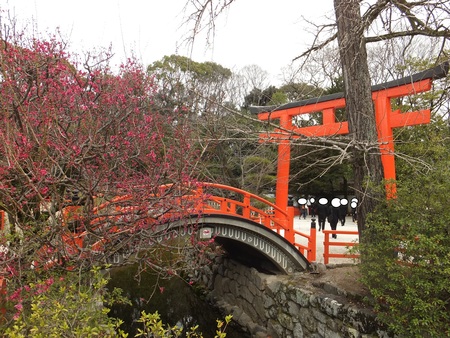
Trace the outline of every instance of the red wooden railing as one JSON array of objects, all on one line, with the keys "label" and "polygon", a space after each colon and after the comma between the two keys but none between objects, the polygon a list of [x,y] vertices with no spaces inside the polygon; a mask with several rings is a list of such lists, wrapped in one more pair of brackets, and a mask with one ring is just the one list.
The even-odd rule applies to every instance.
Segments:
[{"label": "red wooden railing", "polygon": [[[199,213],[213,213],[237,216],[252,220],[278,233],[288,239],[294,237],[293,230],[293,220],[290,216],[287,211],[280,208],[271,202],[259,196],[237,188],[220,184],[208,183],[203,183],[197,190],[197,195],[202,202],[198,209]],[[218,193],[217,189],[222,192],[221,197],[213,193]],[[223,196],[230,196],[229,192],[233,193],[233,198]]]},{"label": "red wooden railing", "polygon": [[[293,229],[294,207],[288,207],[284,210],[273,203],[259,196],[237,188],[220,184],[202,183],[194,188],[188,189],[187,193],[178,198],[178,202],[190,205],[189,213],[201,215],[208,214],[230,215],[252,220],[276,232],[285,238],[292,244],[310,261],[316,261],[316,229],[311,229],[309,235]],[[62,236],[66,244],[65,253],[69,255],[78,255],[83,252],[84,242],[87,232],[76,233],[68,231]],[[120,196],[95,208],[93,214],[99,216],[93,220],[93,228],[97,224],[102,224],[106,217],[119,217],[108,213],[109,216],[102,215],[102,210],[112,205],[118,215],[122,215],[126,208],[133,208],[120,206],[120,202],[131,200],[126,196]],[[69,220],[77,220],[77,206],[68,206],[63,211],[63,226]],[[91,249],[101,251],[105,240],[101,240],[92,245]],[[47,258],[46,262],[41,262],[40,266],[51,266],[59,262]],[[4,229],[4,213],[0,211],[0,229]],[[5,290],[5,281],[0,275],[0,293]],[[307,238],[307,246],[296,240],[301,237]],[[108,230],[112,233],[125,230],[114,227]],[[161,193],[168,187],[162,186]],[[175,215],[169,215],[170,219]],[[195,203],[184,203],[190,201]]]},{"label": "red wooden railing", "polygon": [[330,241],[330,235],[336,234],[336,235],[340,234],[345,235],[358,235],[358,231],[334,230],[323,230],[324,236],[324,264],[328,264],[330,258],[357,258],[361,255],[354,253],[336,253],[330,252],[330,247],[353,247],[359,244],[356,242],[344,242]]},{"label": "red wooden railing", "polygon": [[313,262],[316,261],[316,250],[317,234],[317,230],[315,226],[315,222],[314,221],[314,226],[311,226],[309,234],[296,230],[294,230],[295,234],[300,236],[301,237],[306,238],[307,242],[307,245],[301,244],[297,242],[293,243],[301,253],[306,257],[309,262]]},{"label": "red wooden railing", "polygon": [[[289,207],[285,211],[276,205],[256,195],[240,189],[224,185],[208,183],[204,183],[203,192],[205,192],[212,188],[218,188],[224,191],[228,191],[236,193],[242,197],[237,200],[210,195],[206,199],[203,210],[204,213],[211,213],[228,214],[236,216],[240,216],[257,222],[276,232],[285,238],[299,250],[310,262],[315,261],[316,257],[316,228],[312,229],[310,234],[303,233],[294,229],[293,223],[295,208]],[[306,246],[296,239],[296,235],[306,238],[308,243]],[[259,204],[259,207],[254,206]]]},{"label": "red wooden railing", "polygon": [[[292,244],[310,261],[314,261],[316,256],[316,231],[306,234],[293,229],[294,207],[288,207],[284,210],[273,203],[259,196],[238,188],[214,183],[200,183],[196,186],[186,189],[182,195],[173,199],[173,203],[178,203],[188,209],[185,215],[194,215],[211,214],[230,215],[252,220],[280,234]],[[92,222],[94,227],[104,221],[106,217],[119,217],[114,215],[123,215],[127,210],[133,208],[129,206],[124,207],[119,204],[131,200],[129,196],[119,196],[93,209],[93,214],[98,216]],[[64,238],[69,247],[67,252],[75,254],[84,246],[83,241],[88,232],[76,233],[68,232]],[[77,207],[69,206],[63,210],[63,218],[73,220],[77,218]],[[101,251],[105,240],[103,239],[92,245],[92,250]],[[160,222],[165,218],[172,219],[183,216],[171,213],[163,216]],[[116,210],[111,213],[107,211],[108,216],[102,215],[103,210],[111,206]],[[158,192],[162,195],[172,186],[161,186]],[[308,243],[306,246],[296,239],[296,235],[307,239]],[[108,231],[112,233],[125,230],[114,227]]]}]

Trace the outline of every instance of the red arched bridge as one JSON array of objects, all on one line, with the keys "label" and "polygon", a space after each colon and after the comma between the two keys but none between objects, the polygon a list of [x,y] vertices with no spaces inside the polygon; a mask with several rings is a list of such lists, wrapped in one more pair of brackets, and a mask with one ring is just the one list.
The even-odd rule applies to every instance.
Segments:
[{"label": "red arched bridge", "polygon": [[[264,198],[240,189],[225,185],[209,183],[200,183],[194,188],[190,188],[172,202],[182,205],[183,210],[181,215],[178,211],[164,213],[158,220],[157,224],[147,228],[151,230],[151,236],[143,236],[151,239],[146,245],[150,245],[175,238],[194,236],[200,241],[214,241],[222,245],[225,250],[236,259],[253,266],[272,272],[291,273],[307,269],[311,260],[315,260],[315,242],[310,241],[310,245],[305,246],[295,241],[296,235],[304,235],[293,229],[293,220],[294,210],[291,206],[288,210],[279,207]],[[133,232],[135,228],[124,228],[120,226],[114,225],[104,233],[104,237],[98,240],[93,240],[90,232],[86,231],[79,233],[75,232],[67,234],[65,241],[71,247],[67,254],[79,255],[83,249],[100,252],[106,248],[113,234],[121,234]],[[117,217],[133,210],[119,211],[131,206],[124,207],[122,202],[130,198],[122,196],[101,205],[94,210],[95,216],[91,218],[92,228],[96,227],[95,222],[104,224],[105,217]],[[76,207],[65,208],[65,220],[74,216]],[[121,263],[128,253],[122,256],[116,255],[110,263]],[[111,207],[115,208],[115,212],[101,212]],[[120,240],[121,236],[117,236],[115,240]],[[141,242],[140,246],[145,247]]]}]

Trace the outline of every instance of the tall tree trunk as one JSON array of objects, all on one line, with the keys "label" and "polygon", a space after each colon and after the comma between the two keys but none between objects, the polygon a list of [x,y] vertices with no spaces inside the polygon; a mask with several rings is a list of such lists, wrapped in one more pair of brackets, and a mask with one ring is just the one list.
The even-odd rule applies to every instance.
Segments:
[{"label": "tall tree trunk", "polygon": [[355,178],[354,187],[356,196],[359,200],[358,213],[358,229],[361,235],[365,228],[366,215],[374,209],[380,196],[379,188],[383,178],[382,164],[378,144],[377,130],[371,90],[370,76],[367,61],[367,55],[364,37],[364,33],[360,11],[360,0],[334,0],[335,13],[337,22],[339,50],[342,66],[345,91],[346,105],[350,134],[353,138],[354,145],[353,150],[353,165]]}]

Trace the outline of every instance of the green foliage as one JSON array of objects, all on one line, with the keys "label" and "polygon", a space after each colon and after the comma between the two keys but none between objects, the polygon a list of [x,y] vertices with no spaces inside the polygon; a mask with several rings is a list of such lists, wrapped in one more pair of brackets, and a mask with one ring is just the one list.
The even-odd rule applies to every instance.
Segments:
[{"label": "green foliage", "polygon": [[365,240],[361,247],[363,280],[373,295],[376,309],[379,313],[379,318],[388,325],[391,330],[397,334],[409,337],[441,337],[450,335],[449,323],[450,319],[450,210],[447,203],[450,199],[450,150],[448,134],[448,127],[440,128],[434,125],[427,128],[435,128],[435,134],[417,140],[415,149],[408,149],[419,158],[428,159],[427,172],[416,163],[406,162],[402,163],[402,180],[398,182],[398,195],[396,199],[387,201],[376,210],[367,220],[367,228],[364,234]]},{"label": "green foliage", "polygon": [[331,83],[330,87],[327,88],[324,93],[324,95],[337,93],[344,92],[344,80],[342,76],[338,76],[331,79]]},{"label": "green foliage", "polygon": [[429,170],[430,167],[443,161],[443,155],[448,147],[448,141],[449,133],[447,121],[440,119],[427,125],[419,126],[412,128],[405,128],[397,133],[396,150],[401,153],[408,154],[396,159],[397,177],[402,181],[412,177],[420,177]]},{"label": "green foliage", "polygon": [[275,185],[276,180],[275,169],[276,171],[274,161],[267,157],[264,157],[264,154],[259,154],[255,152],[255,156],[250,154],[242,159],[243,183],[242,187],[243,189],[257,194],[262,192],[266,188]]},{"label": "green foliage", "polygon": [[271,99],[268,103],[268,105],[281,105],[287,102],[287,95],[281,91],[275,91],[277,92],[273,93]]},{"label": "green foliage", "polygon": [[193,74],[198,79],[211,79],[224,78],[226,79],[230,77],[232,73],[229,69],[225,68],[218,64],[213,62],[204,62],[202,63],[194,61],[186,57],[178,55],[172,55],[170,56],[165,56],[159,61],[154,62],[152,65],[148,66],[147,71],[151,73],[161,70],[165,70],[166,74],[174,73],[178,71]]},{"label": "green foliage", "polygon": [[[278,103],[285,103],[283,102],[274,102],[272,99],[273,95],[277,93],[277,94],[273,100],[280,101],[281,97],[280,98],[281,92],[274,86],[270,86],[263,90],[257,88],[253,88],[248,95],[245,95],[243,108],[247,108],[252,105],[257,106],[266,106],[271,104],[271,102]],[[282,100],[286,99],[283,96]]]},{"label": "green foliage", "polygon": [[309,84],[303,83],[294,83],[293,82],[282,85],[279,90],[286,95],[288,102],[293,102],[316,97],[323,95],[323,89]]},{"label": "green foliage", "polygon": [[102,305],[117,302],[129,302],[121,294],[120,290],[114,290],[110,293],[105,293],[105,287],[108,281],[96,267],[92,272],[81,276],[74,273],[69,273],[59,278],[50,278],[29,284],[18,290],[12,295],[10,304],[15,303],[14,307],[17,311],[15,318],[5,326],[4,336],[17,338],[22,337],[126,337],[125,333],[119,329],[122,321],[108,317],[109,309]]},{"label": "green foliage", "polygon": [[170,114],[177,113],[181,110],[185,114],[190,114],[191,119],[195,120],[198,116],[221,113],[223,109],[220,107],[228,96],[227,91],[227,85],[232,75],[232,71],[213,62],[197,62],[186,57],[177,55],[164,56],[161,60],[155,62],[147,67],[147,72],[153,76],[156,81],[158,89],[155,95],[155,101],[166,113]]},{"label": "green foliage", "polygon": [[251,120],[251,116],[244,112],[242,116],[233,114],[225,115],[212,123],[204,124],[199,139],[201,146],[202,156],[200,180],[218,182],[240,188],[255,193],[260,194],[273,188],[275,184],[277,152],[275,144],[259,144],[259,134],[262,125],[257,121]]},{"label": "green foliage", "polygon": [[[27,337],[45,338],[54,337],[125,337],[129,336],[120,327],[123,321],[108,316],[109,310],[108,306],[118,303],[131,303],[128,299],[122,295],[122,290],[115,288],[108,292],[106,286],[110,280],[103,274],[98,267],[81,277],[73,273],[69,273],[60,278],[50,278],[29,284],[15,292],[11,299],[10,303],[17,312],[15,317],[1,329],[4,337],[18,338]],[[144,310],[137,322],[142,325],[134,337],[162,337],[169,338],[176,337],[199,338],[204,337],[197,326],[190,327],[188,331],[184,332],[182,327],[165,325],[162,321],[158,312],[147,314]],[[217,326],[215,338],[225,338],[227,325],[232,321],[232,315],[227,315],[224,320],[217,320]]]},{"label": "green foliage", "polygon": [[324,195],[323,196],[339,194],[347,196],[349,192],[348,182],[352,180],[353,174],[351,163],[347,161],[339,161],[340,152],[325,146],[317,141],[317,148],[312,152],[309,147],[293,146],[291,152],[292,161],[291,162],[291,174],[293,178],[291,181],[291,191],[298,191],[302,194],[316,196]]},{"label": "green foliage", "polygon": [[[142,324],[143,328],[138,330],[138,332],[135,337],[163,337],[168,338],[179,337],[183,334],[183,330],[181,327],[165,325],[162,321],[158,312],[152,314],[148,314],[142,311],[141,318],[137,321]],[[217,329],[216,334],[213,338],[225,338],[226,336],[225,330],[227,326],[230,322],[233,316],[229,315],[225,317],[225,321],[217,320]],[[184,333],[187,338],[201,338],[203,337],[202,333],[198,331],[198,326],[194,326]]]}]

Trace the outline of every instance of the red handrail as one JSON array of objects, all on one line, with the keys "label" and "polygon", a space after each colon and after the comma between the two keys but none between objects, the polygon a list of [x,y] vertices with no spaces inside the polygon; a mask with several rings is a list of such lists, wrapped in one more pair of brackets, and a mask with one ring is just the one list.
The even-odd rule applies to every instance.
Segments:
[{"label": "red handrail", "polygon": [[[311,262],[316,261],[316,243],[317,233],[316,228],[311,228],[310,233],[308,234],[295,230],[293,226],[294,212],[294,207],[289,207],[285,210],[270,202],[256,195],[240,189],[224,185],[211,183],[203,183],[203,187],[210,188],[216,188],[240,194],[242,202],[235,200],[211,195],[206,198],[207,201],[204,206],[203,213],[212,213],[236,215],[254,220],[272,230],[274,230],[285,238],[292,244]],[[296,240],[296,234],[309,240],[307,245],[302,244]],[[264,209],[255,207],[251,202],[256,201],[265,206]]]},{"label": "red handrail", "polygon": [[[288,208],[284,210],[275,204],[257,195],[241,189],[221,184],[200,182],[196,186],[186,187],[185,194],[175,199],[180,203],[189,202],[189,214],[213,214],[230,215],[252,220],[278,233],[298,248],[308,252],[308,257],[315,257],[315,241],[307,247],[295,242],[295,234],[309,236],[294,231],[293,224],[293,212]],[[78,244],[82,240],[83,234],[75,235],[76,239],[71,241]],[[95,210],[96,213],[105,208],[110,204],[108,202],[103,204]],[[103,239],[94,245],[96,250],[101,250]],[[110,202],[127,201],[127,197],[115,198]],[[161,192],[171,186],[162,186],[160,189]],[[177,218],[176,214],[164,216],[171,218]],[[120,210],[120,206],[116,206],[116,211]]]},{"label": "red handrail", "polygon": [[[183,190],[184,194],[175,198],[173,203],[187,204],[189,209],[185,213],[194,214],[213,214],[231,215],[253,220],[285,237],[289,241],[294,244],[293,218],[287,212],[271,202],[261,197],[241,189],[220,184],[210,183],[198,183],[195,187],[190,186]],[[114,213],[107,215],[102,215],[101,210],[105,209],[114,204],[131,200],[131,196],[118,196],[92,210],[97,217],[93,219],[93,225],[106,218],[115,217]],[[74,250],[83,248],[83,240],[87,232],[81,233],[69,234],[65,241]],[[124,210],[133,207],[128,206],[124,207],[118,204],[114,206],[115,214],[120,214]],[[167,218],[171,219],[184,216],[171,213],[162,216],[161,221]],[[101,239],[93,245],[93,250],[100,250],[105,239]],[[160,187],[159,191],[163,195],[165,190],[171,188],[171,185],[165,185]],[[108,231],[131,231],[131,229],[124,229],[112,228]],[[71,214],[63,211],[63,215],[67,216]],[[233,198],[225,197],[233,194]]]},{"label": "red handrail", "polygon": [[[238,188],[214,183],[202,183],[196,192],[202,196],[200,200],[204,201],[200,211],[204,213],[215,213],[226,214],[243,217],[257,222],[265,226],[270,229],[275,230],[279,233],[285,232],[285,237],[288,238],[290,233],[293,233],[292,228],[292,218],[287,212],[271,202],[259,196]],[[238,200],[214,195],[207,193],[208,189],[218,189],[225,191],[232,192],[241,196]],[[254,206],[259,203],[261,206]]]},{"label": "red handrail", "polygon": [[317,232],[316,228],[311,227],[310,230],[310,234],[303,233],[297,230],[294,230],[295,234],[299,235],[306,238],[308,240],[308,244],[306,245],[301,244],[296,242],[294,244],[301,253],[306,257],[309,262],[313,262],[316,261],[316,250],[317,236]]},{"label": "red handrail", "polygon": [[358,235],[358,231],[334,230],[323,230],[324,236],[324,264],[329,264],[329,258],[359,258],[360,256],[359,254],[337,253],[330,253],[330,247],[335,246],[343,247],[341,246],[350,247],[358,246],[358,242],[331,242],[329,238],[329,234],[339,234]]}]

